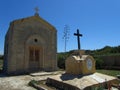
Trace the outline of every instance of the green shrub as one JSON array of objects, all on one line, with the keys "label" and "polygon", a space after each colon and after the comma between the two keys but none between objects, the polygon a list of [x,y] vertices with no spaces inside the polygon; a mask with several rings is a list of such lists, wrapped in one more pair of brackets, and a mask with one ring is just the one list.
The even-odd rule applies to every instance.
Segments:
[{"label": "green shrub", "polygon": [[98,58],[95,58],[96,62],[96,67],[97,69],[101,69],[104,62],[103,59],[100,58],[100,57],[96,57]]},{"label": "green shrub", "polygon": [[34,84],[38,84],[38,81],[34,80],[31,80],[28,84],[29,86],[33,86]]},{"label": "green shrub", "polygon": [[0,54],[0,58],[2,61],[4,56],[2,54],[1,56]]}]

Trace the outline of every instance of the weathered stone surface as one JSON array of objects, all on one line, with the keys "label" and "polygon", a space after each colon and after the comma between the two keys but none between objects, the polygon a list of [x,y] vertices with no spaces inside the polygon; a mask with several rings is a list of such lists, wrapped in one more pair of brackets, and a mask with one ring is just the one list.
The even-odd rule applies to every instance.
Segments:
[{"label": "weathered stone surface", "polygon": [[57,32],[55,28],[47,22],[40,17],[38,16],[32,16],[30,17],[17,20],[16,20],[10,23],[10,26],[5,38],[5,45],[4,56],[5,54],[4,63],[4,71],[9,74],[15,74],[31,72],[43,70],[52,71],[57,69],[57,62],[56,58],[57,46]]},{"label": "weathered stone surface", "polygon": [[[94,73],[96,69],[95,68],[95,61],[93,57],[89,55],[81,55],[81,53],[80,52],[76,53],[75,51],[75,53],[68,57],[65,63],[66,69],[66,73],[79,75],[79,74],[83,75],[90,74]],[[82,52],[83,54],[83,51]]]},{"label": "weathered stone surface", "polygon": [[60,74],[63,72],[61,71],[57,71],[53,72],[37,72],[37,76],[36,73],[31,73],[34,75],[26,75],[12,76],[6,76],[2,75],[2,77],[0,73],[0,90],[38,90],[28,85],[31,80],[36,80],[37,81],[41,80],[45,80],[49,77],[52,77],[56,75],[56,74]]},{"label": "weathered stone surface", "polygon": [[85,75],[86,76],[79,75],[65,74],[61,74],[53,76],[54,77],[47,78],[47,83],[53,86],[68,90],[92,90],[93,87],[93,89],[100,86],[104,86],[102,87],[104,88],[106,84],[110,84],[111,85],[117,83],[118,83],[118,82],[117,78],[103,74],[97,73],[93,73],[95,74]]}]

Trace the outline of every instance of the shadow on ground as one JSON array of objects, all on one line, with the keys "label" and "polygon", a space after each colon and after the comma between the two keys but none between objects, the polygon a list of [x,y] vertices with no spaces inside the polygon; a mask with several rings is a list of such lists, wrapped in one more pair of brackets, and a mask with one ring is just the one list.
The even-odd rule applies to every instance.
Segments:
[{"label": "shadow on ground", "polygon": [[82,78],[84,76],[82,75],[75,75],[64,73],[64,75],[63,73],[61,77],[60,77],[63,81],[68,80],[72,80],[76,78]]}]

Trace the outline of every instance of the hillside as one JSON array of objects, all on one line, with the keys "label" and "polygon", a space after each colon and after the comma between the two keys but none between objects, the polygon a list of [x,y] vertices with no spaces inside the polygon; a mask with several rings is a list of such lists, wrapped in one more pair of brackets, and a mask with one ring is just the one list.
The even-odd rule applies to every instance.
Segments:
[{"label": "hillside", "polygon": [[86,54],[95,55],[93,56],[100,55],[120,55],[120,46],[113,47],[109,46],[105,46],[104,48],[95,50],[86,50]]}]

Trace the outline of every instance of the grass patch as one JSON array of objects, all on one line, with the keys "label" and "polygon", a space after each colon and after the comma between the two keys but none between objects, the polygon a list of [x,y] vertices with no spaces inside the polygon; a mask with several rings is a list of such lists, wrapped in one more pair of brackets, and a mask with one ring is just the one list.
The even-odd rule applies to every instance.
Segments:
[{"label": "grass patch", "polygon": [[32,80],[28,83],[28,85],[33,86],[33,84],[39,84],[38,81]]},{"label": "grass patch", "polygon": [[120,75],[120,69],[119,71],[117,70],[96,70],[96,72],[106,74],[111,76],[115,76],[116,77],[118,75]]}]

